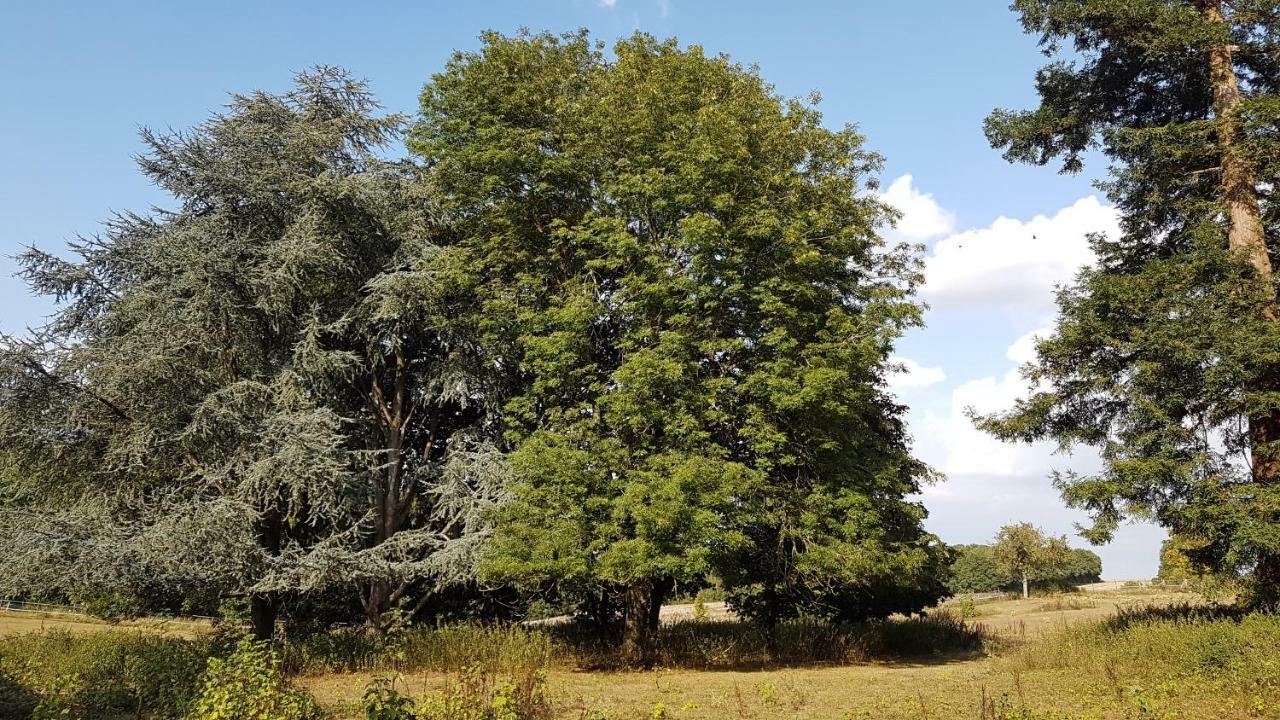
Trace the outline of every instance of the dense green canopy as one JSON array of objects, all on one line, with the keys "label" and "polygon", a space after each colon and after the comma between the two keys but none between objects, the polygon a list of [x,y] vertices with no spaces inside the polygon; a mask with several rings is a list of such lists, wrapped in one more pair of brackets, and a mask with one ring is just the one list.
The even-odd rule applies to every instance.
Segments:
[{"label": "dense green canopy", "polygon": [[921,317],[909,294],[919,280],[915,248],[888,246],[876,235],[891,215],[867,189],[879,162],[852,128],[826,130],[812,103],[782,99],[752,70],[642,35],[618,43],[609,59],[583,35],[490,36],[478,52],[458,54],[426,89],[410,146],[435,174],[449,219],[488,277],[481,292],[495,346],[512,348],[527,388],[508,403],[517,483],[513,501],[503,513],[486,567],[491,578],[581,590],[596,598],[614,588],[629,623],[639,623],[673,582],[718,572],[748,612],[778,614],[798,604],[848,616],[915,609],[939,596],[940,544],[921,529],[924,508],[903,498],[919,489],[926,469],[909,455],[901,412],[882,386],[893,340]]}]

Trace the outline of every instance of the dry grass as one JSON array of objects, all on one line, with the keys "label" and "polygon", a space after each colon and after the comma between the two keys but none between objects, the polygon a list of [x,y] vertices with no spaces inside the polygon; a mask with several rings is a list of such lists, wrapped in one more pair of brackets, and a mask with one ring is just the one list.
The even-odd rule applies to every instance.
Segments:
[{"label": "dry grass", "polygon": [[85,615],[66,613],[0,611],[0,636],[42,632],[49,630],[65,631],[76,634],[89,634],[107,631],[146,631],[173,635],[178,637],[191,638],[208,631],[212,627],[208,622],[165,618],[130,620],[118,622],[110,622]]}]

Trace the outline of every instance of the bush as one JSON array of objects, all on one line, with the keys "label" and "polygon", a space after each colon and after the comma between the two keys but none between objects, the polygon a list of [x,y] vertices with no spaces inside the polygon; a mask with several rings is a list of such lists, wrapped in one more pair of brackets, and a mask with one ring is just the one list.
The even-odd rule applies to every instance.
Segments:
[{"label": "bush", "polygon": [[187,720],[230,720],[243,718],[257,720],[315,720],[323,717],[315,701],[305,692],[295,687],[282,676],[278,658],[267,643],[245,639],[240,642],[233,653],[225,659],[210,658],[200,694]]},{"label": "bush", "polygon": [[0,707],[20,708],[12,713],[18,716],[24,706],[36,717],[95,718],[125,713],[135,718],[181,718],[192,704],[210,646],[206,643],[138,633],[106,632],[90,635],[72,635],[65,630],[0,638]]}]

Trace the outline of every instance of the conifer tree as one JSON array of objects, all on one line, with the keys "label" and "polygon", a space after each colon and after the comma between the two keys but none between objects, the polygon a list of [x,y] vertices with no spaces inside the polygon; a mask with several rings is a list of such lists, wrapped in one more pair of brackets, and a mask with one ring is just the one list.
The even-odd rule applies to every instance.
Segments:
[{"label": "conifer tree", "polygon": [[269,636],[282,598],[324,588],[358,586],[372,626],[419,581],[453,582],[467,577],[488,505],[500,494],[505,472],[491,428],[494,380],[473,351],[468,268],[434,220],[429,191],[411,164],[380,160],[376,151],[401,134],[404,118],[382,115],[365,85],[332,67],[299,74],[288,93],[236,95],[228,108],[189,132],[143,134],[142,172],[173,197],[174,207],[112,219],[102,234],[77,241],[74,261],[34,248],[21,257],[32,289],[62,302],[48,325],[0,344],[0,455],[5,503],[0,513],[0,591],[14,593],[159,586],[181,594],[207,592],[250,598],[255,634]]},{"label": "conifer tree", "polygon": [[1057,480],[1069,504],[1089,510],[1095,519],[1087,537],[1104,542],[1127,515],[1153,519],[1190,542],[1195,559],[1210,567],[1253,575],[1257,600],[1274,604],[1280,597],[1280,352],[1274,272],[1277,244],[1280,105],[1280,12],[1274,3],[1251,0],[1017,0],[1012,7],[1054,60],[1036,75],[1041,104],[1032,111],[997,110],[987,120],[987,135],[1009,160],[1042,164],[1061,159],[1064,172],[1078,172],[1093,149],[1111,161],[1111,177],[1103,186],[1122,214],[1122,236],[1092,238],[1099,262],[1060,292],[1057,334],[1039,344],[1037,359],[1026,371],[1036,390],[1009,414],[981,419],[981,425],[1002,438],[1093,445],[1100,449],[1104,467],[1096,476],[1061,475]]}]

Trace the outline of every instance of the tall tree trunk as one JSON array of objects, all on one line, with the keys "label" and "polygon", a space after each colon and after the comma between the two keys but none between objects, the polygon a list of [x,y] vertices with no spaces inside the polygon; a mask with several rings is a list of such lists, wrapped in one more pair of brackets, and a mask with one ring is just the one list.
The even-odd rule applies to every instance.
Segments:
[{"label": "tall tree trunk", "polygon": [[390,584],[384,580],[377,580],[369,583],[362,598],[362,603],[365,613],[365,621],[368,628],[379,633],[386,629],[386,622],[385,613],[391,609],[391,599],[392,590]]},{"label": "tall tree trunk", "polygon": [[[394,356],[394,365],[390,383],[391,395],[385,395],[382,378],[375,368],[372,377],[369,399],[377,429],[376,437],[384,454],[378,466],[371,469],[375,484],[376,505],[371,546],[381,545],[401,530],[407,520],[414,501],[413,487],[405,487],[406,436],[416,408],[409,395],[408,376],[404,357],[398,350]],[[393,589],[391,577],[369,581],[361,597],[368,627],[381,633],[386,627],[385,613],[391,610],[404,589]],[[431,440],[423,452],[425,457],[432,453]]]},{"label": "tall tree trunk", "polygon": [[653,634],[650,628],[650,610],[653,597],[653,583],[649,581],[638,581],[626,587],[623,593],[623,607],[624,613],[623,622],[622,651],[624,656],[629,662],[646,667],[652,663],[652,646]]},{"label": "tall tree trunk", "polygon": [[1022,586],[1022,595],[1023,599],[1029,599],[1029,588],[1028,577],[1027,573],[1023,571],[1021,576]]},{"label": "tall tree trunk", "polygon": [[[1241,146],[1242,129],[1239,114],[1242,97],[1234,66],[1234,46],[1225,40],[1209,50],[1209,71],[1212,88],[1216,130],[1221,156],[1221,188],[1228,220],[1228,247],[1248,260],[1254,269],[1257,282],[1269,292],[1268,300],[1261,311],[1265,320],[1274,322],[1278,317],[1273,285],[1273,271],[1260,210],[1256,165]],[[1254,483],[1270,486],[1280,480],[1280,408],[1263,408],[1249,417],[1252,474]],[[1261,600],[1274,605],[1280,598],[1280,554],[1263,553],[1254,572]],[[1222,0],[1201,0],[1201,10],[1207,22],[1227,30]],[[1256,393],[1273,393],[1280,389],[1280,368],[1268,368],[1261,376],[1258,386],[1250,389]]]}]

